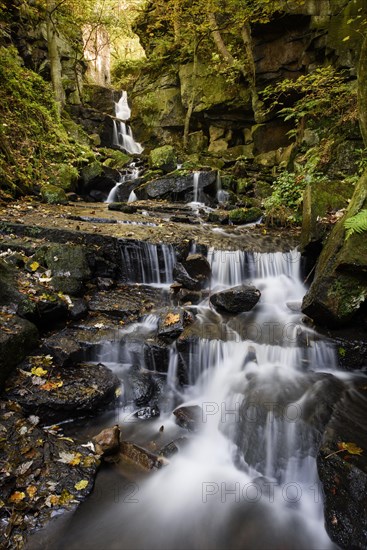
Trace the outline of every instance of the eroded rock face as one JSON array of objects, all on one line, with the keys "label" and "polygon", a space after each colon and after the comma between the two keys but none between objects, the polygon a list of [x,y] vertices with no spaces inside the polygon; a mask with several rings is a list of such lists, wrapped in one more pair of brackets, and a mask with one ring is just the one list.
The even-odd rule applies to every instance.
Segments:
[{"label": "eroded rock face", "polygon": [[0,378],[0,387],[3,385],[7,377],[15,366],[24,359],[25,356],[37,345],[38,339],[38,330],[32,323],[15,315],[7,315],[7,319],[3,320],[2,329],[0,332],[0,355],[1,359]]},{"label": "eroded rock face", "polygon": [[260,291],[253,286],[240,285],[236,287],[213,294],[210,298],[210,301],[215,308],[220,312],[237,313],[249,311],[256,305],[259,300],[261,295]]},{"label": "eroded rock face", "polygon": [[[136,188],[135,192],[139,200],[150,199],[168,199],[174,202],[179,201],[193,200],[194,196],[193,189],[194,184],[193,177],[193,173],[182,175],[171,175],[153,180]],[[217,175],[215,171],[201,171],[198,183],[198,192],[208,192],[210,195],[210,188],[213,187],[213,196],[215,195]]]}]

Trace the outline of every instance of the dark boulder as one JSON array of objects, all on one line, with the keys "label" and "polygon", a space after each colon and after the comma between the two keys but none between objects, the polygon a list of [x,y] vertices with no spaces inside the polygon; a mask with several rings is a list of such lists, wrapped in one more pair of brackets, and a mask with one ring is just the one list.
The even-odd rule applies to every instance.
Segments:
[{"label": "dark boulder", "polygon": [[347,391],[335,407],[333,414],[325,430],[317,460],[318,470],[324,493],[324,504],[326,528],[331,539],[342,548],[365,548],[367,537],[367,526],[366,522],[367,506],[367,439],[365,427],[365,420],[367,412],[367,390],[363,381],[358,389],[354,388]]},{"label": "dark boulder", "polygon": [[125,202],[114,202],[108,204],[108,210],[122,212],[126,214],[133,214],[137,212],[137,207],[133,205],[129,204]]},{"label": "dark boulder", "polygon": [[71,418],[86,414],[93,414],[115,398],[115,391],[119,386],[119,380],[108,368],[101,364],[83,364],[62,369],[52,365],[49,369],[43,368],[45,375],[40,370],[38,375],[23,369],[17,372],[8,380],[5,397],[20,404],[27,413],[39,415],[44,423],[60,421],[67,418]]},{"label": "dark boulder", "polygon": [[155,418],[160,416],[160,411],[157,405],[155,406],[150,406],[144,407],[140,409],[134,413],[134,416],[140,420],[150,420],[151,418]]},{"label": "dark boulder", "polygon": [[[172,201],[179,201],[186,200],[190,197],[193,198],[193,181],[194,175],[192,173],[185,175],[172,175],[156,179],[140,186],[134,189],[138,199],[168,199]],[[211,191],[215,196],[217,172],[213,171],[203,172],[200,175],[198,186],[198,193],[205,191],[210,195]]]},{"label": "dark boulder", "polygon": [[144,359],[145,365],[148,370],[163,373],[167,373],[169,365],[169,357],[170,353],[169,348],[165,345],[159,344],[153,341],[146,341],[144,344]]},{"label": "dark boulder", "polygon": [[158,326],[158,337],[164,341],[169,343],[177,339],[182,333],[186,325],[191,323],[193,319],[190,314],[181,308],[167,308],[160,313],[159,321]]},{"label": "dark boulder", "polygon": [[135,405],[139,407],[144,407],[154,405],[156,405],[161,394],[162,386],[161,382],[158,377],[149,372],[140,370],[139,367],[134,366],[129,370],[127,379],[128,385],[127,391],[128,395],[127,398],[131,398]]},{"label": "dark boulder", "polygon": [[48,249],[45,255],[45,260],[47,267],[52,271],[52,284],[55,290],[74,295],[83,291],[83,283],[91,277],[91,271],[89,266],[85,247],[80,245],[60,244],[52,244]]},{"label": "dark boulder", "polygon": [[201,254],[190,254],[183,263],[184,267],[191,278],[198,280],[203,287],[210,280],[211,274],[211,268],[209,263],[206,257]]},{"label": "dark boulder", "polygon": [[181,262],[177,262],[173,269],[173,277],[177,282],[181,283],[183,287],[188,288],[186,289],[197,291],[201,289],[201,282],[198,280],[191,277],[190,276],[185,268]]},{"label": "dark boulder", "polygon": [[253,286],[240,285],[214,294],[210,297],[210,301],[217,311],[221,312],[236,313],[249,311],[256,305],[259,300],[261,295],[260,291]]}]

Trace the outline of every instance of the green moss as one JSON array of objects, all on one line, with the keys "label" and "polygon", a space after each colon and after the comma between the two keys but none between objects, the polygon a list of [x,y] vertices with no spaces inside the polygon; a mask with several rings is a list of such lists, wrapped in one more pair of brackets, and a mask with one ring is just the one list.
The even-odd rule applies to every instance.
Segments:
[{"label": "green moss", "polygon": [[50,204],[66,204],[68,201],[64,190],[54,185],[46,184],[41,187],[41,195],[44,201]]},{"label": "green moss", "polygon": [[167,173],[172,171],[176,168],[177,162],[177,158],[176,153],[173,147],[169,145],[168,145],[154,149],[150,152],[149,159],[149,166],[154,169],[158,169],[162,170]]},{"label": "green moss", "polygon": [[245,178],[239,178],[236,183],[236,190],[237,194],[243,194],[248,193],[249,189],[253,187],[253,183],[251,179]]},{"label": "green moss", "polygon": [[66,164],[58,164],[54,169],[54,174],[50,177],[49,182],[50,184],[55,185],[60,188],[67,192],[70,191],[75,190],[79,175],[78,170],[74,167],[70,165]]},{"label": "green moss", "polygon": [[258,220],[262,215],[262,210],[255,207],[247,209],[241,208],[230,211],[229,216],[229,220],[234,224],[241,224],[252,223]]},{"label": "green moss", "polygon": [[57,174],[57,164],[72,165],[91,149],[75,141],[75,137],[70,137],[61,122],[50,84],[45,82],[39,75],[24,67],[16,49],[12,47],[0,47],[0,72],[1,90],[0,113],[0,171],[2,188],[15,195],[33,192],[37,186],[49,182],[50,172],[50,166],[54,166],[53,173]]},{"label": "green moss", "polygon": [[108,148],[102,148],[98,150],[102,155],[102,161],[104,166],[107,166],[118,170],[124,167],[132,159],[128,155],[120,151]]}]

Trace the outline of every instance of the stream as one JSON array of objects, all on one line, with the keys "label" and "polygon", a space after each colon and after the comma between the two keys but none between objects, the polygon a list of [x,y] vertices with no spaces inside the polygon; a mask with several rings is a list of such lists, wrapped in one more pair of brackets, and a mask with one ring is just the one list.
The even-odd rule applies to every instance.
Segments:
[{"label": "stream", "polygon": [[[351,375],[337,370],[335,351],[331,345],[303,323],[299,305],[306,290],[302,281],[301,258],[298,252],[255,253],[209,249],[208,258],[212,268],[211,293],[240,284],[252,284],[261,291],[261,299],[252,311],[235,316],[221,315],[210,308],[208,300],[188,308],[195,314],[200,336],[191,340],[182,354],[174,342],[170,347],[170,358],[163,397],[159,401],[160,417],[144,421],[133,416],[136,409],[129,401],[125,375],[132,365],[146,368],[142,344],[157,333],[158,317],[154,313],[119,331],[113,343],[104,345],[96,358],[111,368],[120,378],[122,395],[120,408],[106,411],[101,417],[64,424],[65,435],[90,437],[105,427],[119,422],[123,438],[150,449],[160,448],[175,440],[179,449],[160,470],[142,474],[126,462],[104,465],[97,477],[94,493],[73,514],[67,513],[54,520],[49,527],[31,539],[29,548],[44,548],[96,550],[191,549],[199,550],[240,549],[324,549],[337,548],[330,540],[324,528],[323,495],[317,472],[316,456],[326,418],[325,412],[339,386],[350,384]],[[162,294],[172,281],[173,248],[162,246],[160,250],[145,243],[144,257],[137,258],[136,280],[130,280],[130,284],[144,283],[162,287]],[[176,424],[172,411],[182,405],[201,407],[201,418],[195,431],[189,432]],[[183,355],[188,369],[188,385],[178,385],[176,372]],[[135,261],[125,250],[124,263]]]}]

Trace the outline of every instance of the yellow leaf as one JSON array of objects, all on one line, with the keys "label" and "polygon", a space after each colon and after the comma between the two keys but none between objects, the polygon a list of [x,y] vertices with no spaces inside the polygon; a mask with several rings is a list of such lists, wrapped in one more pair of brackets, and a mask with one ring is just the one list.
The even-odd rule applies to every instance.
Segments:
[{"label": "yellow leaf", "polygon": [[350,36],[345,36],[347,37],[344,37],[342,41],[345,42],[349,40],[350,38]]},{"label": "yellow leaf", "polygon": [[79,491],[85,489],[88,485],[88,480],[82,480],[80,481],[74,485],[75,489],[77,489]]},{"label": "yellow leaf", "polygon": [[72,499],[73,501],[73,495],[72,495],[65,489],[64,489],[59,497],[59,504],[61,505],[65,505],[69,504]]},{"label": "yellow leaf", "polygon": [[164,321],[164,325],[167,326],[178,323],[180,319],[180,315],[178,314],[168,313]]},{"label": "yellow leaf", "polygon": [[73,466],[79,465],[82,457],[81,453],[75,453],[74,457],[70,460],[69,464]]},{"label": "yellow leaf", "polygon": [[115,395],[116,397],[120,397],[122,393],[122,391],[120,387],[115,390]]},{"label": "yellow leaf", "polygon": [[26,496],[24,492],[15,491],[10,497],[10,502],[16,503],[23,500],[25,497]]},{"label": "yellow leaf", "polygon": [[30,498],[34,498],[34,497],[37,492],[37,488],[38,487],[30,485],[32,486],[27,487],[26,491],[27,493]]},{"label": "yellow leaf", "polygon": [[41,367],[34,367],[31,369],[31,373],[36,376],[41,377],[42,377],[48,374],[48,371],[44,369]]},{"label": "yellow leaf", "polygon": [[32,262],[29,266],[30,268],[34,273],[40,266],[40,264],[36,261]]},{"label": "yellow leaf", "polygon": [[342,442],[337,445],[340,450],[344,450],[353,455],[360,455],[363,453],[363,449],[357,446],[355,443],[351,442],[345,443],[346,442]]}]

